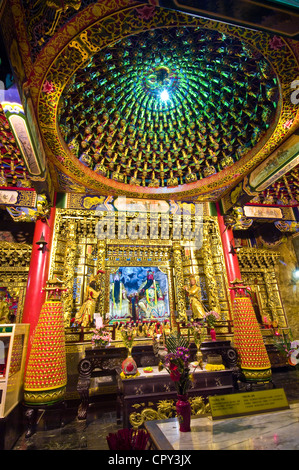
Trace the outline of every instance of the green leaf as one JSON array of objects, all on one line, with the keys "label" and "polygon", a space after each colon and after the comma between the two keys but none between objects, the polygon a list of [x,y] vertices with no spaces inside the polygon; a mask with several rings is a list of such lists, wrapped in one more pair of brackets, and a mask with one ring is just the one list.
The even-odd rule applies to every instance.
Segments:
[{"label": "green leaf", "polygon": [[172,334],[167,337],[166,342],[166,347],[169,353],[171,353],[169,352],[175,353],[178,347],[183,347],[188,348],[189,346],[188,340],[182,336],[178,333],[174,334]]}]

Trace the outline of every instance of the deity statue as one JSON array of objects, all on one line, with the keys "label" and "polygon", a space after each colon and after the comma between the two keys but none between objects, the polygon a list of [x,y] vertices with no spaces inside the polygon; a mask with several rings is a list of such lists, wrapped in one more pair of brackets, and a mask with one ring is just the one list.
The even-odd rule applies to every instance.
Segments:
[{"label": "deity statue", "polygon": [[100,274],[105,272],[99,269],[94,277],[93,274],[90,279],[87,287],[85,296],[84,301],[80,309],[76,314],[75,319],[75,323],[84,327],[89,326],[93,322],[96,306],[97,300],[100,294],[100,290],[98,290],[97,282],[99,278]]},{"label": "deity statue", "polygon": [[201,289],[198,285],[197,287],[195,276],[190,276],[190,286],[184,286],[184,288],[188,294],[193,315],[193,319],[195,320],[203,318],[205,315],[205,310],[203,305],[201,301]]},{"label": "deity statue", "polygon": [[130,315],[129,302],[124,284],[120,280],[122,272],[123,271],[119,270],[113,275],[113,281],[110,285],[110,319],[119,319],[124,318]]},{"label": "deity statue", "polygon": [[164,317],[167,312],[166,307],[164,300],[164,296],[161,289],[159,282],[154,279],[154,274],[152,271],[148,271],[147,276],[147,280],[142,283],[138,291],[139,297],[141,297],[138,303],[142,316],[145,319]]}]

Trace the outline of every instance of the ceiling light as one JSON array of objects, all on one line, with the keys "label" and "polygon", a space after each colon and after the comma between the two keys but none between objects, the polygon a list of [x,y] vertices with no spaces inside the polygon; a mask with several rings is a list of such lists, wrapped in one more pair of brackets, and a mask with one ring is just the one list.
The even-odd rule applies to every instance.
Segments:
[{"label": "ceiling light", "polygon": [[169,95],[167,91],[168,90],[164,90],[160,93],[160,97],[162,101],[167,101],[169,99]]},{"label": "ceiling light", "polygon": [[297,267],[293,270],[292,275],[293,282],[298,282],[299,280],[299,267]]}]

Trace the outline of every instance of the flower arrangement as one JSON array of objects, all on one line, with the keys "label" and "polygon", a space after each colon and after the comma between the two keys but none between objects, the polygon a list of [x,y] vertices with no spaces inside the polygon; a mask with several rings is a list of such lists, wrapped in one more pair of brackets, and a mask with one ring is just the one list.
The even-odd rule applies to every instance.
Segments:
[{"label": "flower arrangement", "polygon": [[181,395],[185,395],[191,384],[194,376],[190,373],[189,364],[189,349],[182,347],[178,347],[175,352],[168,353],[165,357],[163,367],[167,370],[170,375],[171,380],[173,381],[178,394]]},{"label": "flower arrangement", "polygon": [[178,336],[170,335],[167,339],[166,344],[166,348],[168,352],[164,359],[163,363],[159,363],[159,370],[165,368],[170,375],[171,380],[173,381],[178,394],[179,395],[185,395],[191,384],[193,380],[193,375],[190,371],[189,358],[190,360],[189,350],[187,346],[188,344],[187,340],[179,335]]},{"label": "flower arrangement", "polygon": [[132,348],[136,334],[136,328],[130,323],[121,329],[121,334],[122,340],[125,346],[128,350],[130,353]]},{"label": "flower arrangement", "polygon": [[105,347],[109,345],[111,341],[111,335],[109,331],[108,331],[103,327],[101,328],[97,328],[93,330],[93,335],[91,339],[92,346],[95,347]]},{"label": "flower arrangement", "polygon": [[220,318],[218,312],[212,310],[206,313],[205,314],[204,320],[205,320],[208,326],[208,327],[213,328],[215,324],[216,321]]},{"label": "flower arrangement", "polygon": [[288,363],[290,365],[294,367],[299,367],[299,342],[298,340],[294,340],[292,341],[284,332],[281,336],[281,334],[277,333],[276,336],[276,344],[278,349],[287,357]]},{"label": "flower arrangement", "polygon": [[290,365],[295,367],[299,365],[299,341],[297,340],[293,341],[292,341],[290,345],[290,350],[288,354],[288,361]]},{"label": "flower arrangement", "polygon": [[202,324],[199,322],[194,322],[188,325],[188,338],[190,342],[190,340],[191,335],[192,335],[195,346],[196,344],[197,349],[199,349],[203,341],[205,336],[204,329],[202,328]]}]

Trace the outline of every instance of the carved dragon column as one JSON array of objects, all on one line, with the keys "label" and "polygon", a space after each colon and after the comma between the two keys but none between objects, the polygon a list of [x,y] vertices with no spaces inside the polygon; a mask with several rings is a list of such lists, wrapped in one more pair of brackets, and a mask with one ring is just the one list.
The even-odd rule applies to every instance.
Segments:
[{"label": "carved dragon column", "polygon": [[268,319],[269,323],[279,323],[274,295],[272,284],[272,275],[266,270],[264,270],[263,275],[267,291],[268,300],[267,302],[271,313],[272,319]]},{"label": "carved dragon column", "polygon": [[220,315],[220,310],[221,310],[219,302],[218,291],[216,281],[213,261],[213,257],[211,247],[211,243],[209,231],[209,223],[208,221],[204,223],[203,232],[203,245],[202,245],[204,265],[204,273],[206,277],[207,283],[206,282],[207,288],[208,297],[209,305],[210,309],[217,311]]},{"label": "carved dragon column", "polygon": [[[100,273],[99,280],[98,280],[99,298],[98,311],[102,317],[103,318],[105,318],[105,276],[104,272]],[[97,272],[100,271],[104,271],[105,269],[106,247],[106,240],[98,240],[97,245]]]},{"label": "carved dragon column", "polygon": [[182,322],[187,321],[186,306],[184,286],[184,282],[183,269],[181,249],[180,243],[173,243],[173,257],[175,273],[175,281],[177,302],[177,306],[178,320]]},{"label": "carved dragon column", "polygon": [[73,297],[74,272],[76,257],[77,242],[76,235],[77,225],[75,221],[70,219],[67,224],[66,233],[67,240],[66,249],[66,253],[64,263],[64,276],[63,278],[64,284],[67,290],[64,292],[62,297],[64,306],[64,323],[66,327],[70,325],[70,321],[73,311],[74,300]]}]

